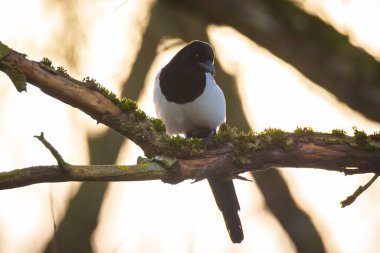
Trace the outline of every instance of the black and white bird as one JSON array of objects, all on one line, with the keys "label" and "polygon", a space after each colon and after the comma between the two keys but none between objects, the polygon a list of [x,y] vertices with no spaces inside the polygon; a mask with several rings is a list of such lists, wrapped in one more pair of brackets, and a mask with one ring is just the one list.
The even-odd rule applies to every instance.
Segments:
[{"label": "black and white bird", "polygon": [[[195,137],[207,139],[211,138],[216,132],[217,127],[226,119],[226,104],[224,94],[213,78],[215,74],[214,61],[214,52],[212,48],[208,43],[200,41],[192,41],[179,51],[166,66],[162,68],[156,76],[154,90],[154,102],[157,115],[164,123],[168,134],[185,134],[186,137]],[[238,213],[240,208],[232,179],[207,179],[212,190],[217,206],[222,213],[232,242],[236,243],[240,243],[244,237],[242,227]]]}]

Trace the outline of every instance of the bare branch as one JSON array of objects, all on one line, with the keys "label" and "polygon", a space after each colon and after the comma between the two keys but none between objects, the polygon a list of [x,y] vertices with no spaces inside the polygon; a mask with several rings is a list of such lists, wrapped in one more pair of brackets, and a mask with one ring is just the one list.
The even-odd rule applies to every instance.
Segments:
[{"label": "bare branch", "polygon": [[346,198],[345,200],[341,201],[341,207],[343,208],[349,205],[350,205],[363,193],[375,182],[379,175],[377,174],[376,174],[363,186],[359,186],[357,190],[351,195]]},{"label": "bare branch", "polygon": [[36,138],[48,149],[57,161],[59,169],[60,169],[62,174],[68,173],[67,166],[67,164],[59,153],[44,137],[44,133],[42,131],[41,134],[38,136],[33,136]]}]

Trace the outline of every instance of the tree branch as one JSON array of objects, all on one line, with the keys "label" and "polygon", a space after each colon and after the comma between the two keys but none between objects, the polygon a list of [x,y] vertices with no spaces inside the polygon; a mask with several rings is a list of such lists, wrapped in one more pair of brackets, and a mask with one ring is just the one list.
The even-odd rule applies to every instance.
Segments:
[{"label": "tree branch", "polygon": [[357,190],[351,195],[349,196],[344,200],[340,202],[342,208],[346,207],[346,206],[350,205],[364,192],[374,183],[379,176],[379,174],[375,174],[364,186],[359,186]]},{"label": "tree branch", "polygon": [[129,166],[109,165],[93,165],[83,166],[67,164],[67,173],[63,174],[59,168],[60,167],[55,165],[47,166],[39,166],[13,170],[14,171],[4,172],[0,173],[0,190],[20,187],[40,183],[57,182],[80,181],[137,181],[163,179],[167,172],[160,164],[152,162],[145,162],[143,163]]},{"label": "tree branch", "polygon": [[36,138],[48,149],[56,160],[58,164],[59,169],[60,169],[62,174],[65,174],[69,172],[67,168],[67,164],[59,153],[44,137],[44,133],[42,131],[41,134],[38,136],[33,136]]},{"label": "tree branch", "polygon": [[[354,137],[345,136],[337,137],[332,134],[310,133],[308,137],[299,133],[282,133],[281,138],[276,137],[272,129],[257,135],[246,137],[239,135],[239,142],[229,141],[219,148],[211,148],[202,154],[185,158],[176,158],[165,156],[157,156],[151,159],[140,158],[136,165],[96,165],[82,166],[65,163],[65,171],[60,170],[59,166],[40,166],[21,169],[0,173],[0,190],[14,188],[38,183],[49,182],[88,181],[128,181],[159,180],[174,184],[190,179],[198,181],[210,177],[224,177],[239,178],[238,174],[248,171],[254,171],[280,167],[291,167],[314,168],[343,172],[348,175],[366,173],[380,174],[380,150],[378,142],[367,142],[367,146],[358,146]],[[217,137],[235,134],[229,129],[217,135]]]},{"label": "tree branch", "polygon": [[[58,166],[42,166],[27,168],[0,173],[0,189],[6,189],[44,182],[87,181],[134,181],[159,179],[169,183],[177,183],[187,179],[201,180],[208,177],[226,177],[237,178],[239,173],[278,167],[292,167],[315,168],[343,172],[347,174],[371,173],[380,174],[380,133],[367,136],[364,132],[354,128],[355,136],[347,136],[343,130],[333,130],[331,134],[314,132],[309,128],[298,128],[291,134],[278,129],[266,129],[261,134],[247,133],[240,133],[235,129],[223,124],[217,135],[210,141],[205,143],[198,139],[190,139],[178,137],[169,137],[165,134],[163,124],[158,120],[149,118],[131,101],[124,99],[119,99],[94,81],[87,78],[84,82],[77,81],[69,76],[60,68],[55,69],[46,59],[41,63],[28,60],[26,56],[9,49],[4,50],[0,42],[0,69],[5,65],[16,70],[17,75],[23,75],[28,82],[40,88],[43,92],[77,108],[83,111],[98,121],[110,127],[133,141],[142,148],[149,159],[141,161],[135,165],[126,166],[110,165],[99,165],[85,166],[71,165],[65,162],[65,170],[60,170]],[[50,150],[55,150],[51,145]]]}]

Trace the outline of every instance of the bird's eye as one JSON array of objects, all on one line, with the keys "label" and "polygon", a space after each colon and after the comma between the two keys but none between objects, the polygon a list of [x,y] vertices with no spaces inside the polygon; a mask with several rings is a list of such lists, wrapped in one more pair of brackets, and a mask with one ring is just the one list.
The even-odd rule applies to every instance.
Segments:
[{"label": "bird's eye", "polygon": [[199,54],[195,54],[195,59],[198,60],[200,56]]}]

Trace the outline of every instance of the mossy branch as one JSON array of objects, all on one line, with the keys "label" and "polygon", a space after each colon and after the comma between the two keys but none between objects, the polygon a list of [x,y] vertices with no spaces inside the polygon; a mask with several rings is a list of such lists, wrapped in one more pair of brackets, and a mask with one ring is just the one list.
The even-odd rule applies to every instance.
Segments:
[{"label": "mossy branch", "polygon": [[50,60],[45,58],[39,62],[28,60],[25,55],[10,49],[1,43],[6,53],[0,55],[0,70],[8,74],[1,66],[12,67],[14,75],[11,78],[17,89],[21,91],[18,84],[14,80],[25,80],[29,83],[39,88],[45,93],[86,113],[99,122],[108,126],[134,142],[142,148],[147,156],[152,156],[164,148],[163,143],[155,140],[160,139],[166,139],[165,129],[160,121],[147,117],[144,112],[137,108],[136,103],[128,99],[118,99],[115,94],[107,90],[93,79],[86,77],[81,81],[71,78],[62,67],[55,68]]},{"label": "mossy branch", "polygon": [[[198,139],[189,139],[178,137],[170,137],[165,134],[165,128],[160,120],[150,118],[136,106],[135,102],[125,98],[120,99],[88,76],[81,81],[71,78],[65,69],[61,67],[55,68],[50,60],[45,58],[40,62],[28,60],[25,55],[10,49],[4,44],[0,44],[0,66],[11,66],[17,70],[18,79],[24,79],[29,83],[38,87],[45,93],[86,113],[99,122],[108,126],[134,142],[141,147],[149,159],[130,166],[104,165],[81,166],[68,164],[58,155],[57,161],[64,161],[57,166],[40,166],[0,173],[0,189],[13,188],[41,182],[86,181],[108,181],[149,180],[159,179],[171,183],[177,183],[187,179],[199,180],[209,177],[226,177],[237,178],[239,173],[279,167],[291,167],[314,168],[343,172],[347,174],[373,173],[380,174],[380,133],[369,134],[354,128],[354,136],[347,136],[343,130],[334,130],[330,133],[318,133],[309,128],[298,128],[292,133],[287,133],[279,129],[270,128],[258,134],[240,132],[223,124],[217,135],[207,144]],[[58,154],[53,147],[49,147],[53,154]]]}]

